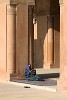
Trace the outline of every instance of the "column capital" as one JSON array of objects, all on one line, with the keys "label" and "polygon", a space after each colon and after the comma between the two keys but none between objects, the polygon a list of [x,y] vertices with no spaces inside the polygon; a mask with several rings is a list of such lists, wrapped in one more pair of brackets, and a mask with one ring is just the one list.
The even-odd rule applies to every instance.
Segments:
[{"label": "column capital", "polygon": [[20,3],[24,4],[35,5],[35,0],[17,0],[18,4]]},{"label": "column capital", "polygon": [[65,0],[59,0],[60,7],[61,6],[63,6],[64,2],[63,1]]},{"label": "column capital", "polygon": [[0,0],[0,5],[1,3],[12,4],[24,4],[35,5],[35,0]]},{"label": "column capital", "polygon": [[16,13],[16,5],[15,4],[9,5],[11,4],[7,5],[7,15],[15,15]]},{"label": "column capital", "polygon": [[35,5],[35,0],[10,0],[10,4],[24,4]]}]

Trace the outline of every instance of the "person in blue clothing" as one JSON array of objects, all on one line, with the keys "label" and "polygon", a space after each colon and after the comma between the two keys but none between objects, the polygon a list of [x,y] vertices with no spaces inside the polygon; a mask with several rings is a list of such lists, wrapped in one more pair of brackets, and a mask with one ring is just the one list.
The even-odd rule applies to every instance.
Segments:
[{"label": "person in blue clothing", "polygon": [[32,81],[41,81],[42,80],[40,76],[36,75],[37,74],[33,72],[36,70],[31,69],[31,65],[30,64],[28,65],[27,66],[25,70],[25,76],[27,80]]},{"label": "person in blue clothing", "polygon": [[28,65],[27,66],[25,70],[25,74],[26,78],[30,76],[31,72],[31,65],[30,64]]}]

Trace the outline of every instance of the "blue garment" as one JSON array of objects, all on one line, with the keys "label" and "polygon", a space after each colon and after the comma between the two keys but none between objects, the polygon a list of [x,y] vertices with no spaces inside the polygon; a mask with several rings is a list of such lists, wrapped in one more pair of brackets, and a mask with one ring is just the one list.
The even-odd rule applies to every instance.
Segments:
[{"label": "blue garment", "polygon": [[40,76],[36,75],[30,74],[31,71],[29,66],[31,65],[27,65],[26,69],[25,70],[25,76],[27,80],[32,81],[41,81],[42,79]]},{"label": "blue garment", "polygon": [[31,69],[30,71],[29,65],[28,64],[25,70],[25,74],[26,78],[29,77]]}]

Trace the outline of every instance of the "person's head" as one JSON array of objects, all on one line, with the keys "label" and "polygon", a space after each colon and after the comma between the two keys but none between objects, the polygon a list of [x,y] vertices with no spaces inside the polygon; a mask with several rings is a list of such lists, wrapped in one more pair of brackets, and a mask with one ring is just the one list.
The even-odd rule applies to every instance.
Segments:
[{"label": "person's head", "polygon": [[28,65],[31,71],[31,65],[29,63]]}]

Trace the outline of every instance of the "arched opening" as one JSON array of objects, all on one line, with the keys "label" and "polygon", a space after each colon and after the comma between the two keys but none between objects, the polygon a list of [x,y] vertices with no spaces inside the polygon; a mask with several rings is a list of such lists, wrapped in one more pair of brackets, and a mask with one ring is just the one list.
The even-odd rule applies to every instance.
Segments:
[{"label": "arched opening", "polygon": [[49,73],[51,71],[52,73],[52,71],[54,72],[55,70],[55,73],[59,73],[60,61],[60,13],[59,0],[48,0],[44,2],[44,0],[40,1],[42,0],[36,0],[35,7],[35,17],[36,19],[34,25],[34,68],[39,71],[39,69],[43,71],[40,72],[43,72],[45,68],[46,69],[49,69]]},{"label": "arched opening", "polygon": [[[56,0],[49,0],[48,2],[48,0],[44,2],[45,1],[38,0],[40,1],[36,0],[35,10],[36,18],[36,23],[34,25],[34,66],[38,68],[59,68],[60,57],[59,53],[60,54],[59,50],[60,48],[60,43],[59,45],[60,41],[60,13],[59,0],[55,1]],[[51,38],[51,31],[53,31],[53,35]],[[53,42],[53,44],[50,44],[48,43]],[[54,47],[49,46],[51,45]],[[53,60],[53,61],[50,60],[54,59]],[[52,49],[54,50],[51,50]]]}]

